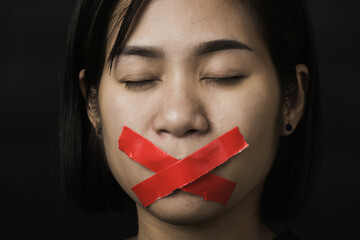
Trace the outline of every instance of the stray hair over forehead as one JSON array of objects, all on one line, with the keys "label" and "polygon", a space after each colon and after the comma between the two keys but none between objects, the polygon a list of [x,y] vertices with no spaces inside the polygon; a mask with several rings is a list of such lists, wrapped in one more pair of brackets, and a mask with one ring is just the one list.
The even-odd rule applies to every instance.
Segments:
[{"label": "stray hair over forehead", "polygon": [[[126,38],[128,34],[131,29],[131,24],[133,24],[137,14],[141,12],[143,8],[150,0],[124,0],[119,2],[118,11],[115,12],[112,18],[113,22],[109,36],[112,36],[120,25],[120,28],[117,34],[114,42],[108,57],[107,61],[109,65],[109,70],[111,71],[116,56],[122,52]],[[233,0],[234,2],[239,3],[245,3],[244,7],[247,7],[247,1],[241,0]],[[252,10],[250,7],[248,10]],[[225,1],[227,0],[222,0]]]},{"label": "stray hair over forehead", "polygon": [[[129,5],[126,9],[120,9],[120,15],[123,15],[124,10],[126,12],[122,21],[122,23],[118,32],[113,46],[111,50],[108,58],[109,68],[111,71],[113,62],[117,54],[123,46],[124,41],[127,34],[129,30],[131,24],[140,6],[144,1],[142,0],[132,0]],[[116,22],[119,23],[119,21]],[[115,26],[117,25],[116,23]]]}]

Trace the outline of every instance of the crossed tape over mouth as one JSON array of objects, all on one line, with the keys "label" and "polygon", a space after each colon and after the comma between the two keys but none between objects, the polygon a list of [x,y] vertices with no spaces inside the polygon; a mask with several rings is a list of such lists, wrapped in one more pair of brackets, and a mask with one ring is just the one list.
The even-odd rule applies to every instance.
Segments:
[{"label": "crossed tape over mouth", "polygon": [[158,200],[167,196],[177,189],[198,195],[209,201],[214,201],[225,205],[228,201],[237,183],[211,173],[210,171],[224,163],[231,157],[240,152],[249,146],[237,127],[224,134],[183,159],[179,160],[169,155],[142,136],[129,128],[124,126],[118,141],[120,150],[124,152],[128,157],[144,166],[152,171],[156,172],[156,174],[130,188],[137,196],[144,207],[146,207]]}]

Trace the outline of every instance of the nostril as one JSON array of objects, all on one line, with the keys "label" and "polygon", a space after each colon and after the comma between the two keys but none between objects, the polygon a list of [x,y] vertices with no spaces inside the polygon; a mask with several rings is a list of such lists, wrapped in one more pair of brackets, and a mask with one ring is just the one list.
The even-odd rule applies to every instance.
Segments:
[{"label": "nostril", "polygon": [[159,135],[167,134],[170,132],[164,129],[159,129],[157,132]]},{"label": "nostril", "polygon": [[[182,134],[180,135],[184,137],[189,136],[195,135],[199,133],[199,130],[195,129],[191,129]],[[169,131],[165,129],[161,129],[157,131],[157,134],[160,135],[165,136],[169,134],[173,134],[174,132]]]},{"label": "nostril", "polygon": [[187,131],[186,134],[187,135],[191,135],[197,132],[199,130],[193,129],[191,129]]}]

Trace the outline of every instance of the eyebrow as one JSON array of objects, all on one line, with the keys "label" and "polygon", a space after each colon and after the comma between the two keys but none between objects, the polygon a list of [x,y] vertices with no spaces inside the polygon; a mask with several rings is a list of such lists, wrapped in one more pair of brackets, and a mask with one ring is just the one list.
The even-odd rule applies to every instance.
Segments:
[{"label": "eyebrow", "polygon": [[138,56],[148,58],[164,58],[164,55],[162,51],[156,48],[147,46],[126,46],[124,47],[123,47],[118,55],[121,56],[121,55],[126,56]]},{"label": "eyebrow", "polygon": [[[216,52],[227,50],[239,50],[252,51],[252,49],[245,44],[241,42],[234,40],[216,40],[212,41],[204,42],[194,48],[193,56],[201,56]],[[147,58],[160,58],[160,59],[164,58],[164,52],[160,49],[155,47],[147,46],[124,46],[117,55],[120,56],[137,56]]]},{"label": "eyebrow", "polygon": [[241,42],[234,40],[214,40],[216,41],[211,41],[202,43],[198,46],[195,49],[195,56],[200,56],[220,51],[227,50],[241,50],[252,51],[252,49],[245,44]]}]

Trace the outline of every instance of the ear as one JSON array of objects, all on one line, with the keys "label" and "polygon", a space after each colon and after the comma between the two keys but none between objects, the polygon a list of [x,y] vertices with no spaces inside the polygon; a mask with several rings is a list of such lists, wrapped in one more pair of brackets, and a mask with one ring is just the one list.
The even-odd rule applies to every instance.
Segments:
[{"label": "ear", "polygon": [[98,106],[97,96],[97,92],[95,88],[91,87],[89,95],[87,95],[86,86],[86,82],[85,84],[86,79],[85,74],[86,69],[82,69],[79,73],[79,83],[80,89],[84,98],[86,102],[87,108],[87,113],[89,120],[93,126],[96,131],[96,133],[101,139],[101,125],[100,114]]},{"label": "ear", "polygon": [[[287,136],[291,134],[295,130],[303,115],[305,109],[305,105],[306,99],[305,99],[309,76],[309,71],[306,65],[302,64],[298,64],[296,67],[296,73],[298,88],[297,94],[289,100],[289,105],[288,103],[285,110],[284,108],[284,117],[283,132],[282,136]],[[291,127],[288,126],[291,125]]]}]

